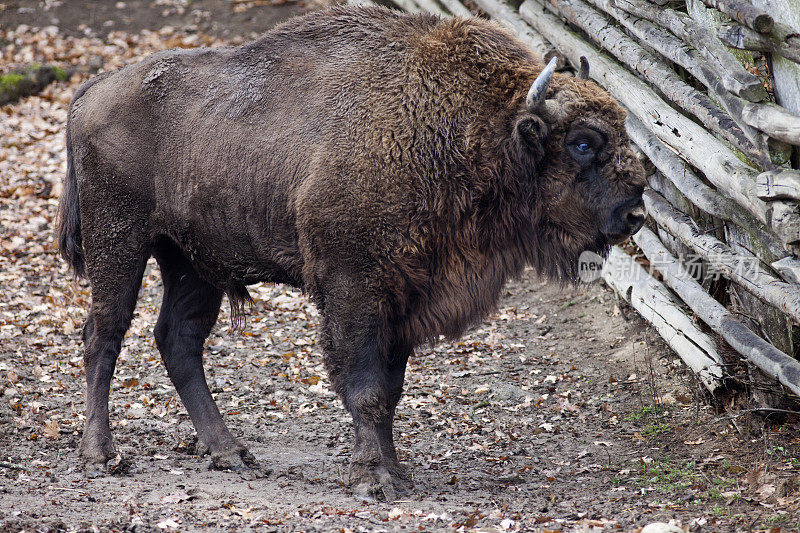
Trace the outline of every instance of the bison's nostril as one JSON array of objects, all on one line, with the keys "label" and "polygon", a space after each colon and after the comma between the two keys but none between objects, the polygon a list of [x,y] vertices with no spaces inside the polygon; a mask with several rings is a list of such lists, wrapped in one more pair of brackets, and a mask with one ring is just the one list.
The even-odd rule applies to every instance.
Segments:
[{"label": "bison's nostril", "polygon": [[629,230],[631,234],[635,233],[642,227],[644,223],[646,218],[646,214],[644,209],[642,206],[638,206],[628,213],[626,217],[626,221],[629,226]]}]

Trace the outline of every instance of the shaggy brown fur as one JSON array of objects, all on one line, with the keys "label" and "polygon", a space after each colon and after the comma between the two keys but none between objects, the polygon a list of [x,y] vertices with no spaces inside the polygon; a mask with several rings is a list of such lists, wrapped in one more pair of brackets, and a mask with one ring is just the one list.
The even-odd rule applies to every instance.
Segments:
[{"label": "shaggy brown fur", "polygon": [[332,384],[353,416],[356,434],[350,478],[360,493],[391,495],[409,481],[397,460],[392,439],[392,417],[401,392],[406,361],[415,346],[443,335],[454,337],[492,310],[506,281],[529,264],[552,279],[574,280],[578,256],[583,250],[605,251],[610,243],[637,229],[627,212],[641,203],[643,171],[627,145],[623,110],[594,83],[556,74],[547,96],[561,104],[562,118],[550,124],[525,109],[525,95],[543,66],[520,42],[492,23],[476,19],[443,19],[425,15],[406,15],[379,8],[338,8],[290,20],[255,42],[238,48],[165,52],[83,85],[72,102],[68,128],[68,170],[59,233],[62,253],[76,271],[91,279],[93,302],[86,328],[87,420],[80,451],[90,467],[100,465],[113,454],[107,412],[108,388],[122,337],[129,326],[145,262],[155,254],[165,281],[165,297],[155,334],[164,362],[197,430],[217,466],[235,466],[252,459],[226,429],[206,386],[200,361],[203,341],[215,322],[223,291],[236,303],[246,298],[246,285],[259,281],[280,282],[303,288],[322,311],[322,343]]}]

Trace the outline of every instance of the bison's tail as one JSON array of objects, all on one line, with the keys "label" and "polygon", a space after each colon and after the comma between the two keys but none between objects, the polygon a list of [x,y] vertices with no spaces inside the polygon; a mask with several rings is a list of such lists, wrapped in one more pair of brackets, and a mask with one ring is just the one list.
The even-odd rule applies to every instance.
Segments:
[{"label": "bison's tail", "polygon": [[85,276],[85,265],[81,231],[81,217],[78,198],[77,183],[75,172],[73,150],[71,142],[70,125],[68,120],[66,136],[67,156],[67,168],[62,195],[60,199],[57,232],[57,240],[60,254],[69,265],[77,276]]},{"label": "bison's tail", "polygon": [[77,276],[86,276],[86,270],[81,229],[81,217],[74,160],[74,153],[71,134],[73,109],[81,96],[93,85],[107,76],[108,72],[95,77],[81,85],[75,93],[69,107],[66,131],[67,169],[64,181],[64,186],[59,205],[56,235],[60,254],[69,265]]}]

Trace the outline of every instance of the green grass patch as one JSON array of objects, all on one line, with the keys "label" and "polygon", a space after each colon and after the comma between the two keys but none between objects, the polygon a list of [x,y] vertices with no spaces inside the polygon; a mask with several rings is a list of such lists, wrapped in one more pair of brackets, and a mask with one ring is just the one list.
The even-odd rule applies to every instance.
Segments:
[{"label": "green grass patch", "polygon": [[755,529],[761,529],[768,530],[774,528],[785,528],[788,530],[793,530],[800,529],[800,517],[790,513],[785,514],[777,514],[761,519],[756,525]]},{"label": "green grass patch", "polygon": [[672,425],[668,423],[667,419],[670,413],[670,407],[663,405],[653,405],[638,409],[626,415],[626,419],[633,422],[635,426],[642,428],[641,432],[643,436],[653,437],[671,432],[673,429]]},{"label": "green grass patch", "polygon": [[736,485],[736,479],[725,477],[716,473],[703,471],[695,461],[689,461],[682,464],[673,464],[657,461],[650,463],[642,463],[642,469],[631,481],[637,486],[653,488],[659,492],[668,495],[680,495],[691,489],[695,493],[691,501],[699,505],[714,501],[718,502],[723,501],[728,503],[729,499],[721,495]]},{"label": "green grass patch", "polygon": [[59,67],[55,66],[52,67],[56,77],[59,81],[66,81],[69,77],[67,72],[63,69]]},{"label": "green grass patch", "polygon": [[22,74],[16,73],[7,73],[9,74],[0,75],[0,89],[7,90],[15,88],[26,77]]},{"label": "green grass patch", "polygon": [[653,405],[640,408],[626,415],[625,419],[637,422],[646,422],[655,419],[661,419],[669,413],[669,407],[665,405]]},{"label": "green grass patch", "polygon": [[645,464],[643,470],[637,480],[638,484],[651,486],[664,493],[672,493],[686,490],[703,482],[704,480],[700,474],[695,469],[695,463],[691,462],[681,466],[677,466],[659,462],[654,462],[649,464]]}]

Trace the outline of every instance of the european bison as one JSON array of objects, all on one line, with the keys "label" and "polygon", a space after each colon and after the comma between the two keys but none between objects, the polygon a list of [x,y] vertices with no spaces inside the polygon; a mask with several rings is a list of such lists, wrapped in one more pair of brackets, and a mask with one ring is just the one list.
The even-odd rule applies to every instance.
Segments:
[{"label": "european bison", "polygon": [[248,297],[246,285],[261,281],[285,283],[306,291],[321,312],[321,344],[330,381],[354,420],[355,438],[349,476],[356,493],[389,497],[411,480],[398,461],[392,435],[393,415],[402,390],[406,361],[416,346],[444,335],[453,338],[494,309],[504,283],[530,265],[549,278],[574,280],[581,251],[603,252],[642,225],[643,169],[630,149],[624,128],[625,112],[596,84],[547,70],[524,45],[490,21],[403,14],[380,8],[336,8],[289,20],[254,42],[234,48],[165,51],[81,85],[72,101],[67,132],[68,167],[58,232],[61,253],[75,271],[91,281],[92,303],[84,329],[87,394],[86,422],[79,452],[89,468],[99,472],[114,452],[108,417],[109,386],[122,338],[130,324],[147,259],[155,255],[164,281],[163,305],[153,332],[165,366],[215,467],[237,468],[251,463],[252,457],[226,427],[207,387],[202,366],[203,343],[216,321],[224,293],[237,311]]}]

